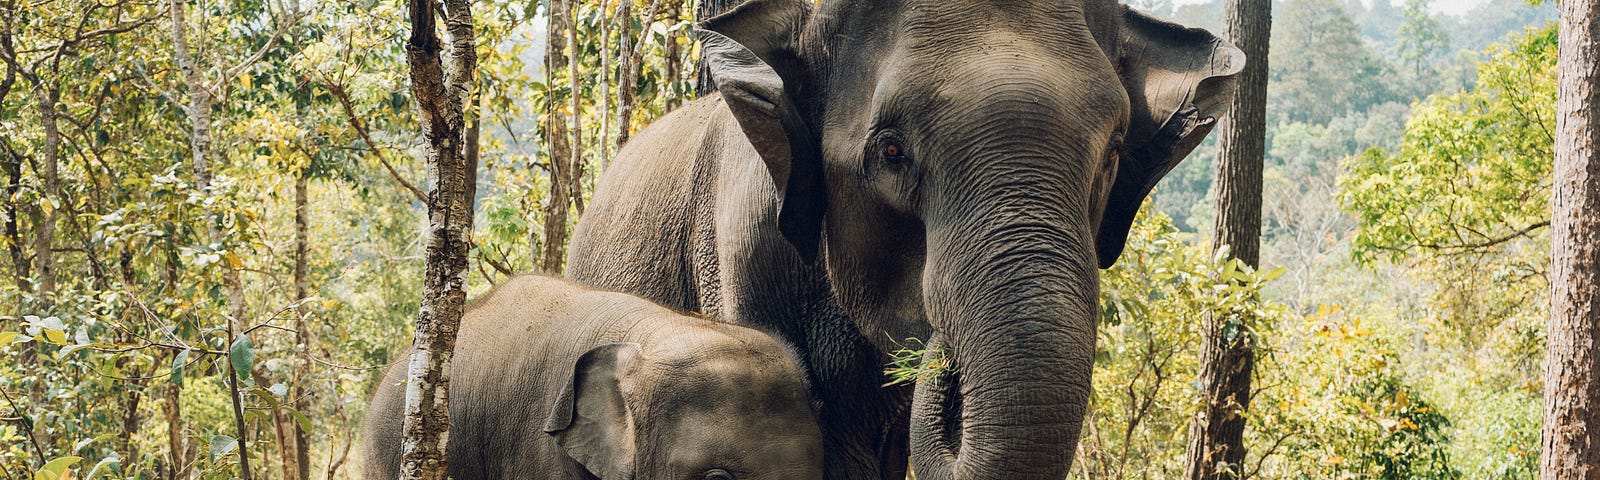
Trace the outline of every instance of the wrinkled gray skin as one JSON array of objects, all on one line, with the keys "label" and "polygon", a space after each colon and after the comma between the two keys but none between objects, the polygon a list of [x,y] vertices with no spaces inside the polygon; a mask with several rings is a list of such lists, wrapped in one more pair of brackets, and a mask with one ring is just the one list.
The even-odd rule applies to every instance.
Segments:
[{"label": "wrinkled gray skin", "polygon": [[[721,93],[688,104],[645,130],[617,155],[574,234],[568,273],[571,277],[771,331],[801,351],[825,437],[826,479],[901,478],[908,448],[919,479],[1062,479],[1069,469],[1087,408],[1097,319],[1098,273],[1119,257],[1132,219],[1151,188],[1204,138],[1230,99],[1243,54],[1208,33],[1158,21],[1105,0],[820,0],[754,0],[700,25],[703,52]],[[911,399],[905,390],[880,388],[885,351],[907,336],[927,339],[953,356],[956,374],[920,383]]]},{"label": "wrinkled gray skin", "polygon": [[[449,475],[455,479],[651,479],[696,480],[759,479],[813,480],[822,476],[822,437],[806,395],[802,371],[784,345],[756,330],[684,316],[630,295],[585,289],[548,277],[528,276],[512,279],[473,304],[464,317],[451,370],[450,398]],[[373,398],[365,424],[367,480],[391,480],[399,476],[406,365],[401,361],[388,371]]]}]

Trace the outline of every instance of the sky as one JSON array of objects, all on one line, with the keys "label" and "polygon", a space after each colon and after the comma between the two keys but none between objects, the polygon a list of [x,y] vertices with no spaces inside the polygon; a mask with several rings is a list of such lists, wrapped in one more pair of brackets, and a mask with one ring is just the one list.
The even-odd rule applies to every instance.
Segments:
[{"label": "sky", "polygon": [[[1487,3],[1487,0],[1433,0],[1432,5],[1433,9],[1437,12],[1442,12],[1454,15],[1460,15],[1465,13],[1472,8],[1482,4]],[[1180,5],[1187,4],[1202,3],[1206,0],[1175,0],[1174,3]],[[1398,4],[1403,2],[1397,1],[1390,2]],[[1370,0],[1366,0],[1370,5]]]}]

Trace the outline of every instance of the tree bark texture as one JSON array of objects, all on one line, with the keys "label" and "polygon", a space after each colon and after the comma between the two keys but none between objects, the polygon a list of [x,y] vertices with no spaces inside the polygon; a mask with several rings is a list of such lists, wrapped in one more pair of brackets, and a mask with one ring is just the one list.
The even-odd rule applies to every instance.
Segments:
[{"label": "tree bark texture", "polygon": [[571,176],[569,162],[576,147],[570,143],[572,139],[566,119],[560,112],[562,102],[555,95],[553,85],[558,73],[568,70],[568,57],[564,53],[568,44],[566,31],[570,23],[567,17],[569,0],[550,0],[547,15],[547,45],[544,70],[548,87],[543,130],[548,156],[549,191],[544,207],[543,240],[535,258],[539,258],[537,266],[545,272],[558,273],[562,270],[567,232],[567,219],[571,192],[567,180]]},{"label": "tree bark texture", "polygon": [[[677,40],[683,36],[682,30],[667,30],[664,48],[663,77],[666,82],[673,83],[681,81],[683,74],[682,49]],[[665,14],[667,18],[676,20],[681,17],[683,0],[667,2]],[[667,95],[664,104],[664,111],[673,111],[687,99],[676,95]],[[697,68],[695,74],[705,70]]]},{"label": "tree bark texture", "polygon": [[41,152],[43,186],[40,221],[34,228],[34,265],[36,269],[37,296],[43,301],[44,308],[48,309],[56,286],[56,272],[53,253],[53,243],[57,209],[54,204],[60,201],[59,176],[58,172],[60,143],[57,114],[59,90],[38,82],[34,90],[41,123],[44,133],[44,140]]},{"label": "tree bark texture", "polygon": [[[4,147],[6,157],[2,166],[7,176],[7,182],[3,191],[5,212],[4,231],[13,268],[15,282],[20,292],[31,292],[31,259],[27,257],[23,250],[17,218],[21,210],[13,199],[21,186],[23,157],[7,142],[0,139],[0,146]],[[5,61],[5,74],[0,79],[0,106],[11,92],[16,80],[18,67]],[[14,52],[11,16],[7,15],[0,25],[0,51]],[[1,116],[7,112],[0,111]]]},{"label": "tree bark texture", "polygon": [[[1267,75],[1267,59],[1271,22],[1271,0],[1229,0],[1226,9],[1226,34],[1229,40],[1245,52],[1249,61],[1242,72],[1230,113],[1219,124],[1220,145],[1216,168],[1216,215],[1213,233],[1213,251],[1228,248],[1231,256],[1253,267],[1259,264]],[[1208,315],[1203,326],[1200,359],[1200,380],[1204,393],[1204,405],[1190,423],[1185,478],[1193,480],[1238,479],[1243,477],[1245,412],[1248,408],[1254,359],[1253,340],[1246,325],[1227,325],[1238,320],[1216,315]]]},{"label": "tree bark texture", "polygon": [[1600,480],[1600,110],[1600,5],[1592,1],[1567,0],[1559,2],[1558,89],[1551,241],[1551,318],[1548,330],[1541,465],[1542,480]]},{"label": "tree bark texture", "polygon": [[171,467],[169,480],[180,480],[187,479],[189,475],[189,444],[183,423],[183,417],[181,407],[182,386],[170,382],[164,390],[164,398],[163,411],[168,429],[169,451]]},{"label": "tree bark texture", "polygon": [[[635,106],[637,81],[643,41],[632,38],[631,22],[623,22],[620,26],[618,57],[618,73],[616,119],[617,130],[615,140],[616,149],[620,150],[631,137],[631,122]],[[623,1],[619,7],[619,17],[632,18],[632,1]],[[641,18],[643,24],[648,25],[660,0],[654,0],[650,9]]]},{"label": "tree bark texture", "polygon": [[31,261],[22,248],[23,243],[17,219],[20,211],[15,202],[11,200],[20,189],[22,158],[14,152],[9,152],[3,167],[7,176],[7,181],[4,191],[4,198],[6,210],[6,217],[4,223],[4,231],[7,241],[9,254],[13,264],[16,284],[19,291],[26,292],[31,291]]},{"label": "tree bark texture", "polygon": [[[576,208],[577,214],[581,215],[584,209],[582,197],[582,181],[584,164],[582,157],[584,144],[583,139],[581,81],[579,76],[580,52],[578,38],[578,17],[580,4],[580,0],[567,0],[567,6],[568,74],[570,89],[571,124],[570,131],[572,138],[568,168],[568,185],[566,189],[569,200]],[[565,240],[562,241],[562,247],[559,251],[561,258],[565,258]]]},{"label": "tree bark texture", "polygon": [[[602,165],[611,155],[610,139],[611,135],[610,125],[611,117],[611,80],[612,76],[611,37],[614,24],[630,22],[627,18],[616,16],[608,18],[602,1],[601,13],[600,64],[598,83],[599,109],[598,113],[600,124],[597,141],[600,152],[599,158]],[[627,4],[632,0],[619,0],[619,4]],[[624,8],[619,5],[617,14]]]},{"label": "tree bark texture", "polygon": [[[301,305],[309,296],[308,264],[309,250],[308,227],[309,216],[308,195],[310,171],[308,167],[297,174],[295,185],[295,212],[294,217],[295,243],[293,276],[294,302],[298,305],[294,310],[295,346],[294,379],[291,394],[295,409],[302,412],[309,411],[310,405],[305,386],[309,382],[308,373],[310,361],[310,334],[307,319],[308,310]],[[311,446],[308,432],[297,423],[291,420],[290,425],[294,432],[291,445],[294,463],[291,477],[291,469],[285,469],[285,480],[310,480],[309,450]],[[290,463],[287,456],[284,463]]]},{"label": "tree bark texture", "polygon": [[[738,5],[744,0],[700,0],[695,15],[695,22],[702,22]],[[703,56],[696,64],[696,96],[700,97],[716,91],[716,86],[710,75],[709,71],[705,66],[705,60]]]},{"label": "tree bark texture", "polygon": [[472,220],[470,192],[474,191],[475,171],[466,141],[465,97],[470,94],[476,74],[475,36],[469,0],[444,0],[443,17],[449,42],[445,50],[435,30],[435,3],[431,0],[409,0],[410,35],[406,47],[414,98],[417,102],[425,144],[425,163],[429,181],[428,196],[429,236],[426,251],[424,289],[408,369],[400,478],[407,480],[445,480],[447,476],[449,367],[465,302],[466,277]]},{"label": "tree bark texture", "polygon": [[[632,48],[631,12],[633,0],[621,0],[615,15],[618,20],[617,25],[617,33],[618,45],[615,64],[618,78],[616,84],[617,103],[614,123],[616,131],[614,137],[614,151],[621,148],[629,136],[633,95],[633,85],[631,67]],[[597,172],[603,172],[606,164],[610,159],[608,154],[603,156]],[[610,111],[602,110],[602,115],[609,115]]]}]

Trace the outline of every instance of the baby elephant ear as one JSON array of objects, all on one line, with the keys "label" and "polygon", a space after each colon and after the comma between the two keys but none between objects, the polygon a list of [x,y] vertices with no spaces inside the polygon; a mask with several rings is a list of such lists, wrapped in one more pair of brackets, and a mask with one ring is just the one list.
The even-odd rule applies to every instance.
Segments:
[{"label": "baby elephant ear", "polygon": [[613,343],[595,347],[580,356],[550,412],[543,431],[553,436],[569,457],[580,463],[592,474],[603,480],[628,480],[633,478],[633,457],[636,449],[634,423],[621,389],[621,380],[640,353],[640,345],[635,343]]},{"label": "baby elephant ear", "polygon": [[706,68],[745,136],[760,156],[777,190],[780,231],[809,264],[818,252],[825,198],[822,189],[822,166],[813,137],[792,95],[800,90],[804,66],[793,48],[810,11],[810,0],[751,0],[725,13],[707,20],[697,27]]},{"label": "baby elephant ear", "polygon": [[1118,170],[1100,223],[1096,247],[1101,269],[1113,265],[1124,249],[1128,231],[1144,199],[1155,185],[1198,145],[1213,128],[1218,118],[1228,110],[1236,90],[1236,76],[1245,65],[1245,56],[1238,48],[1202,29],[1185,27],[1153,18],[1123,6],[1122,39],[1117,63],[1121,80],[1129,96],[1132,114],[1123,149],[1119,153]]}]

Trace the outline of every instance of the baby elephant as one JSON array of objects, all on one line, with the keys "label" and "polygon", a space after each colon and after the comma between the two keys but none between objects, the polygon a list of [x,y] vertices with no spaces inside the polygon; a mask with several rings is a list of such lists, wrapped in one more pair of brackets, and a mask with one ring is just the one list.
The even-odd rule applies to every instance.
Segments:
[{"label": "baby elephant", "polygon": [[[685,316],[630,295],[586,289],[548,277],[525,276],[512,279],[470,305],[463,320],[451,369],[450,398],[449,475],[457,480],[498,479],[705,479],[821,479],[822,437],[808,401],[802,371],[785,346],[759,331]],[[388,371],[373,398],[365,423],[367,480],[396,479],[400,463],[406,365],[402,360]]]}]

